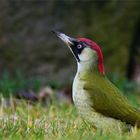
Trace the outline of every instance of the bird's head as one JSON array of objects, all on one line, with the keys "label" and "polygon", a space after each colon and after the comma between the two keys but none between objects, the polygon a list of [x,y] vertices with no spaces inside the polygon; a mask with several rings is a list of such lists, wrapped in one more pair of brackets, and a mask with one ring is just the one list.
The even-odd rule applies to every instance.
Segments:
[{"label": "bird's head", "polygon": [[100,47],[96,43],[89,39],[85,38],[73,38],[68,36],[63,33],[61,33],[57,31],[53,31],[57,36],[58,37],[68,46],[76,59],[79,65],[86,64],[93,64],[98,66],[98,69],[101,75],[104,75],[104,66],[103,57]]}]

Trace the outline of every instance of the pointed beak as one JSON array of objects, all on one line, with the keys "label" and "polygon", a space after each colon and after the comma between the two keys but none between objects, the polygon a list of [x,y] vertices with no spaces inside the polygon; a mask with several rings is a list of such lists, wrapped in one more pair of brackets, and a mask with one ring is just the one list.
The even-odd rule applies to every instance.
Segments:
[{"label": "pointed beak", "polygon": [[56,34],[56,36],[62,40],[70,49],[71,51],[74,55],[78,62],[80,61],[77,50],[75,46],[75,43],[80,41],[78,41],[78,40],[68,36],[63,33],[61,33],[57,31],[53,31],[55,30],[51,31],[55,34]]},{"label": "pointed beak", "polygon": [[77,40],[68,36],[63,33],[56,31],[53,30],[52,32],[55,34],[57,34],[55,35],[59,38],[66,44],[70,47],[70,46],[74,45],[73,42],[74,41],[75,41]]}]

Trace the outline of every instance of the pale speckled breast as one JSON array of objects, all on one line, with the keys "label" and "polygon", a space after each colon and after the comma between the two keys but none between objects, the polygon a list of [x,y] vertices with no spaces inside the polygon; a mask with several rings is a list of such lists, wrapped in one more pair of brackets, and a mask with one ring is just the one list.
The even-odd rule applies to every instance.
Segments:
[{"label": "pale speckled breast", "polygon": [[79,80],[79,77],[77,76],[76,75],[73,83],[73,100],[76,107],[79,113],[84,119],[93,124],[94,127],[107,130],[108,132],[108,129],[112,131],[112,129],[116,130],[117,131],[126,131],[127,129],[127,128],[126,124],[122,123],[121,121],[108,117],[105,116],[95,111],[93,107],[92,107],[94,103],[92,102],[91,101],[88,94],[86,90],[83,89],[84,83],[84,81]]},{"label": "pale speckled breast", "polygon": [[93,104],[93,102],[91,102],[89,97],[87,91],[83,89],[84,83],[84,81],[79,81],[78,77],[76,76],[73,83],[73,100],[75,105],[79,112],[85,119],[85,116],[88,120],[89,115],[91,115],[90,113],[94,111],[95,110],[91,107]]}]

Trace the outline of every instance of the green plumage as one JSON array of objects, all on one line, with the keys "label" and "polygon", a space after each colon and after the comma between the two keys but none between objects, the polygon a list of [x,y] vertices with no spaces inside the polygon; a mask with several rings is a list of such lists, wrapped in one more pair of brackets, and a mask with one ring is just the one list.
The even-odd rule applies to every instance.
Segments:
[{"label": "green plumage", "polygon": [[[118,119],[134,126],[137,125],[137,127],[140,127],[140,112],[135,108],[130,105],[127,100],[122,94],[119,89],[114,86],[106,77],[95,74],[92,74],[92,77],[89,73],[85,78],[84,90],[87,90],[87,92],[89,95],[89,96],[93,103],[93,106],[92,106],[95,110],[96,111],[106,116]],[[88,79],[87,81],[86,79],[87,77]],[[91,76],[88,76],[89,75]]]},{"label": "green plumage", "polygon": [[110,82],[104,74],[103,58],[102,53],[99,46],[94,42],[88,39],[84,38],[77,39],[71,38],[68,36],[62,33],[55,31],[54,33],[63,41],[67,44],[74,55],[77,61],[78,66],[77,73],[74,79],[73,86],[73,100],[76,107],[79,112],[83,117],[86,121],[87,120],[96,128],[102,129],[104,131],[112,131],[114,130],[118,132],[118,131],[125,132],[123,131],[128,131],[128,124],[140,128],[140,113],[137,109],[130,105],[126,98],[125,98],[121,92],[115,85]]},{"label": "green plumage", "polygon": [[128,101],[118,88],[107,79],[107,77],[100,75],[100,73],[94,69],[93,70],[87,71],[81,71],[77,72],[73,85],[73,97],[74,103],[79,112],[85,120],[89,121],[96,128],[98,128],[106,132],[107,131],[116,131],[125,132],[129,130],[129,128],[127,124],[131,124],[131,126],[135,126],[140,127],[140,113],[137,109],[130,105]]}]

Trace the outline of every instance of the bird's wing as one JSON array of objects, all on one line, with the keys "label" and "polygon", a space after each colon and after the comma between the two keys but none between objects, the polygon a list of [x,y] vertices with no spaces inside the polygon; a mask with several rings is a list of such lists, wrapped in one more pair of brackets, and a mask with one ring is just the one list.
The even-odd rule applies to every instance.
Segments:
[{"label": "bird's wing", "polygon": [[91,100],[93,103],[93,108],[98,112],[106,116],[111,117],[117,119],[133,125],[137,125],[136,124],[140,126],[140,112],[135,108],[131,106],[127,100],[121,93],[119,89],[115,86],[106,78],[102,79],[101,79],[99,86],[95,81],[93,82],[91,82],[91,81],[85,84],[84,89],[85,90],[87,90],[91,99]]}]

